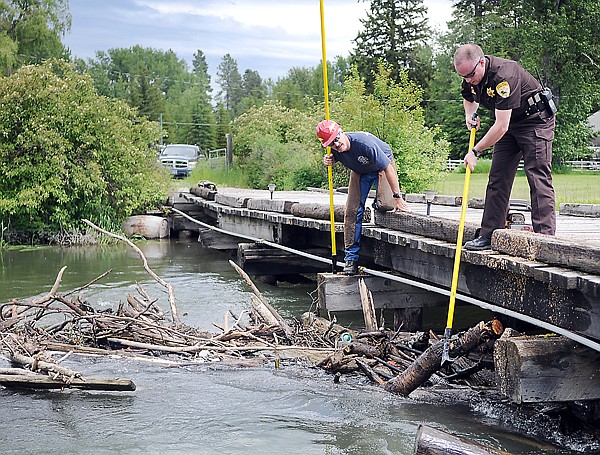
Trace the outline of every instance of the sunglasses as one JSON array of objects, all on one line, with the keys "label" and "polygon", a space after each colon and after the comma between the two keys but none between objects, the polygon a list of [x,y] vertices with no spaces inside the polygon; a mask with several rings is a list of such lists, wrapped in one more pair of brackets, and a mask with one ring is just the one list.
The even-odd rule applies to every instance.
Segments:
[{"label": "sunglasses", "polygon": [[330,146],[332,146],[337,147],[341,142],[341,130],[340,130],[333,141],[331,142]]},{"label": "sunglasses", "polygon": [[465,79],[470,78],[474,76],[477,69],[481,61],[481,58],[476,64],[472,71],[465,75],[461,75],[459,74],[461,77]]}]

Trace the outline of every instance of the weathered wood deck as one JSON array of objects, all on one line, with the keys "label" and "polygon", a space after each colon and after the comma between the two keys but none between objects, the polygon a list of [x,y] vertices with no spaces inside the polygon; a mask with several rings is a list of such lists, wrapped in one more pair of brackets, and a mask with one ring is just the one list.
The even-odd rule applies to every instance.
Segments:
[{"label": "weathered wood deck", "polygon": [[[458,292],[546,322],[595,340],[600,341],[600,218],[567,216],[559,214],[557,218],[557,236],[553,237],[525,234],[511,229],[496,231],[493,240],[494,250],[479,252],[462,251]],[[330,225],[328,212],[318,209],[329,204],[329,194],[325,192],[274,192],[272,200],[268,190],[254,190],[219,188],[217,192],[193,187],[193,194],[185,190],[172,198],[171,205],[195,218],[224,230],[264,240],[304,251],[321,252],[320,257],[331,259]],[[455,242],[460,214],[460,198],[436,197],[437,201],[451,205],[432,204],[430,217],[426,216],[426,206],[422,195],[406,195],[413,210],[411,215],[375,213],[370,222],[363,225],[363,242],[360,259],[367,265],[396,272],[404,276],[449,289],[456,247]],[[291,273],[293,261],[290,256],[267,259],[267,265],[249,253],[244,267],[249,274]],[[249,240],[231,238],[200,228],[200,239],[217,247],[232,248]],[[468,208],[465,237],[474,235],[481,219],[482,209]],[[174,216],[172,225],[174,230],[199,230],[198,226],[179,216]],[[308,218],[305,211],[293,213],[299,204],[312,204],[319,219]],[[336,222],[338,261],[343,259],[342,223]],[[336,213],[345,203],[345,194],[335,193]],[[312,263],[313,270],[329,271],[326,265]],[[269,270],[268,263],[274,263],[277,268]],[[525,213],[527,223],[530,213]],[[300,267],[307,267],[306,260]]]}]

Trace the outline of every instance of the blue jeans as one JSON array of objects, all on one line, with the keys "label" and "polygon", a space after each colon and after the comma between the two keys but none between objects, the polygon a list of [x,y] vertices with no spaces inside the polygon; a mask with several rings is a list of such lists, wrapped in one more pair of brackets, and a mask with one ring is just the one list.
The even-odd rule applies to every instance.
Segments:
[{"label": "blue jeans", "polygon": [[356,220],[354,242],[351,246],[345,249],[345,261],[357,261],[359,257],[360,242],[362,231],[362,224],[366,200],[372,187],[375,183],[377,189],[377,187],[379,172],[373,172],[360,175],[360,204],[357,210],[356,216]]}]

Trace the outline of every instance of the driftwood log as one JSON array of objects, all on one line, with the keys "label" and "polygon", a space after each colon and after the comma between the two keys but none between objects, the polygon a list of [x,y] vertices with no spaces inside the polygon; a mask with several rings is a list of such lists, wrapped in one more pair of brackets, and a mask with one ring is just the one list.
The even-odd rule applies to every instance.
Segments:
[{"label": "driftwood log", "polygon": [[263,317],[267,319],[267,323],[273,321],[279,325],[288,339],[293,340],[294,336],[293,330],[279,314],[267,301],[262,295],[258,289],[251,280],[249,276],[234,262],[230,260],[229,263],[242,277],[251,288],[256,298],[252,300],[252,304]]},{"label": "driftwood log", "polygon": [[31,356],[22,353],[18,350],[26,351],[32,348],[32,342],[25,338],[19,337],[13,334],[9,334],[1,338],[2,343],[9,351],[8,357],[12,364],[21,366],[21,368],[0,368],[0,385],[7,387],[35,389],[56,389],[75,388],[91,390],[118,391],[134,391],[136,387],[132,380],[121,378],[99,377],[84,377],[82,373],[60,365],[59,363],[70,355],[70,352],[59,361],[55,361],[43,351]]},{"label": "driftwood log", "polygon": [[424,425],[420,425],[416,435],[414,451],[414,455],[507,455],[507,452],[483,445],[477,442],[461,437]]},{"label": "driftwood log", "polygon": [[[403,372],[385,384],[385,389],[391,392],[406,396],[428,380],[441,366],[444,340],[440,340],[431,346],[421,355]],[[497,338],[502,334],[503,330],[502,324],[497,320],[493,320],[487,323],[481,322],[461,335],[450,340],[449,352],[451,357],[456,357],[464,355],[491,338]]]},{"label": "driftwood log", "polygon": [[89,390],[116,391],[136,391],[136,386],[130,379],[100,377],[78,377],[66,382],[52,377],[39,374],[30,374],[26,373],[21,375],[11,374],[0,374],[0,385],[7,387],[35,389],[58,389],[73,388]]}]

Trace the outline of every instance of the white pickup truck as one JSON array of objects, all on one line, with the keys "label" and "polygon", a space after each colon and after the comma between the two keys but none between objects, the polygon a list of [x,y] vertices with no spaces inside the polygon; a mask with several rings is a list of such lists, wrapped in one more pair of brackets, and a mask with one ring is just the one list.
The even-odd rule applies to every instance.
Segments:
[{"label": "white pickup truck", "polygon": [[204,159],[205,157],[198,146],[194,145],[180,144],[169,144],[162,149],[159,155],[159,160],[161,164],[170,169],[171,175],[174,177],[179,177],[183,178],[188,176],[196,166],[199,159]]}]

